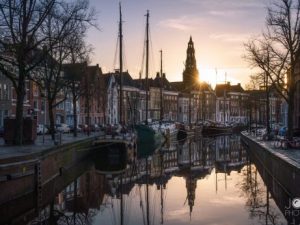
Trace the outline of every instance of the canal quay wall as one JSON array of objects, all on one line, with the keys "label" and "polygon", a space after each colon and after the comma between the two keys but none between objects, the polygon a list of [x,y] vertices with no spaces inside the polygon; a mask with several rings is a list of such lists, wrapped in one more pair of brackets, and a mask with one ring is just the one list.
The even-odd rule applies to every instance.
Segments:
[{"label": "canal quay wall", "polygon": [[[70,180],[64,176],[73,167],[83,160],[87,158],[90,152],[95,136],[94,137],[86,138],[56,146],[53,146],[38,152],[30,154],[26,154],[21,156],[14,156],[10,158],[0,159],[0,189],[1,193],[0,198],[0,218],[6,217],[9,208],[12,210],[8,205],[15,206],[20,201],[25,204],[24,207],[34,199],[37,208],[42,207],[45,203],[48,197],[52,195],[56,190],[61,190],[65,184],[64,181]],[[54,181],[58,181],[63,177],[65,179],[60,181],[61,185]],[[53,189],[53,183],[58,186]],[[28,197],[28,202],[24,201]],[[39,196],[36,198],[33,196]]]},{"label": "canal quay wall", "polygon": [[276,178],[278,182],[284,186],[287,192],[291,194],[291,196],[300,197],[300,161],[292,157],[294,151],[300,152],[300,150],[278,150],[273,148],[270,142],[261,141],[257,140],[255,136],[248,135],[242,131],[241,136],[242,141],[256,157],[264,166],[266,170],[268,170],[268,174],[273,174]]},{"label": "canal quay wall", "polygon": [[[300,157],[297,156],[300,155],[300,150],[293,149],[289,150],[284,150],[274,149],[272,146],[272,142],[261,141],[245,132],[241,132],[241,140],[246,146],[250,152],[258,161],[262,165],[264,169],[263,171],[271,175],[274,180],[282,187],[289,196],[298,197],[300,196]],[[264,177],[264,174],[261,175]]]}]

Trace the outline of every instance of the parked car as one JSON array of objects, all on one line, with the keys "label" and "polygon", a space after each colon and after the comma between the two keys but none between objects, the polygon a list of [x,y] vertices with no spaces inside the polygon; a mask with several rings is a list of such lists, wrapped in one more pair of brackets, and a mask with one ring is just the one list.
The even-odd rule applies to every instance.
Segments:
[{"label": "parked car", "polygon": [[[70,132],[74,132],[74,125],[69,125],[70,131]],[[82,132],[82,128],[78,125],[77,126],[77,132]]]},{"label": "parked car", "polygon": [[90,126],[89,128],[87,124],[83,124],[79,125],[79,126],[83,132],[87,132],[92,130],[91,129]]},{"label": "parked car", "polygon": [[70,132],[70,128],[67,124],[61,123],[63,124],[57,124],[56,126],[56,130],[57,132],[68,133]]},{"label": "parked car", "polygon": [[38,124],[37,127],[37,132],[38,136],[40,134],[46,133],[44,134],[48,133],[48,128],[43,124]]},{"label": "parked car", "polygon": [[91,131],[96,132],[100,131],[100,127],[96,124],[92,124],[91,127]]}]

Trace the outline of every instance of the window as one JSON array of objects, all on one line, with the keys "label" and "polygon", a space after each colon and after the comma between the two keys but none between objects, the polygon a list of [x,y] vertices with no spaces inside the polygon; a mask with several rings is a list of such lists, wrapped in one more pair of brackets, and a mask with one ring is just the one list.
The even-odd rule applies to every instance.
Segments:
[{"label": "window", "polygon": [[41,110],[44,111],[45,111],[45,101],[42,101],[41,104]]},{"label": "window", "polygon": [[8,88],[6,84],[3,84],[3,98],[4,100],[8,100]]},{"label": "window", "polygon": [[33,106],[34,110],[38,110],[38,104],[36,100],[33,102]]}]

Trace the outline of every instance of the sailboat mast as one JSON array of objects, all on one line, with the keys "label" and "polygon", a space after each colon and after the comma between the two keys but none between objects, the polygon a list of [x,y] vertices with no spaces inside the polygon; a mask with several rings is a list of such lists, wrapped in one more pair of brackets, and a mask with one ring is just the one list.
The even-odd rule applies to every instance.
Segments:
[{"label": "sailboat mast", "polygon": [[149,212],[150,214],[149,209],[149,177],[148,168],[149,170],[148,165],[148,158],[146,158],[146,208],[147,218],[146,216],[147,220],[147,225],[151,224],[150,223]]},{"label": "sailboat mast", "polygon": [[121,1],[119,4],[119,14],[120,18],[119,25],[119,45],[120,43],[119,50],[119,64],[120,62],[119,69],[120,89],[120,100],[119,98],[120,104],[120,109],[119,114],[120,114],[119,118],[120,124],[122,124],[124,123],[123,118],[123,75],[122,77],[123,69],[123,42],[122,25],[122,18],[121,5]]},{"label": "sailboat mast", "polygon": [[162,50],[160,50],[160,59],[161,57],[160,64],[160,120],[162,121],[164,116],[163,115],[164,111],[163,110],[163,78],[162,63]]},{"label": "sailboat mast", "polygon": [[120,190],[121,194],[120,199],[120,224],[123,225],[124,223],[124,216],[123,201],[123,181],[122,177],[123,179],[123,174],[121,174],[120,181]]},{"label": "sailboat mast", "polygon": [[224,94],[223,98],[224,96],[223,102],[224,102],[223,106],[224,118],[224,126],[226,123],[226,95],[227,81],[227,74],[225,71],[225,81],[224,90]]},{"label": "sailboat mast", "polygon": [[148,123],[148,95],[149,87],[148,83],[149,67],[149,10],[147,10],[146,19],[146,122],[145,120],[146,126]]}]

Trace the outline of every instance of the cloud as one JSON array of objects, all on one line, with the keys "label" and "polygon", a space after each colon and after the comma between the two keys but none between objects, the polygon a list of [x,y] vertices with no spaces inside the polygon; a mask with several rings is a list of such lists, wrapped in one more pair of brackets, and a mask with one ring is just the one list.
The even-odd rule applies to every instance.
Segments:
[{"label": "cloud", "polygon": [[165,27],[182,31],[189,31],[197,29],[201,23],[201,22],[203,19],[199,17],[191,16],[180,16],[182,17],[176,18],[166,19],[159,22],[159,26]]},{"label": "cloud", "polygon": [[242,42],[240,43],[247,41],[251,35],[249,34],[245,34],[235,33],[237,34],[231,33],[224,33],[220,34],[213,34],[209,35],[209,38],[216,40],[219,40],[225,42]]},{"label": "cloud", "polygon": [[159,23],[160,26],[171,28],[178,30],[186,31],[191,29],[191,27],[186,24],[184,24],[184,22],[177,19],[166,19],[168,20],[164,20],[160,22]]}]

